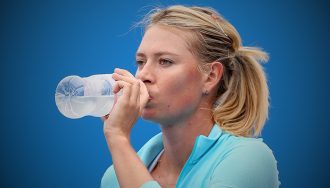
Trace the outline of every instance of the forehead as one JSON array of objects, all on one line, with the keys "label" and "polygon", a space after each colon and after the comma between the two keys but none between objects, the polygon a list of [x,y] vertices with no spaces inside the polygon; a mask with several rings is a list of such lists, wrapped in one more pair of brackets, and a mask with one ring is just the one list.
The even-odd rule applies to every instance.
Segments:
[{"label": "forehead", "polygon": [[171,53],[178,53],[180,54],[191,53],[189,42],[188,42],[191,34],[189,32],[185,31],[172,27],[160,25],[155,25],[148,28],[144,35],[138,50],[137,53],[157,53],[157,51],[167,51]]}]

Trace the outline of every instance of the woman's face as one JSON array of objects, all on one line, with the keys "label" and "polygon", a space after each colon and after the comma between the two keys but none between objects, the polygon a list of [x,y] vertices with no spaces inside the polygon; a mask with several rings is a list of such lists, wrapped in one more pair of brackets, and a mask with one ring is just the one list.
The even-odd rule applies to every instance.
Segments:
[{"label": "woman's face", "polygon": [[180,30],[163,26],[156,25],[151,27],[147,30],[137,51],[136,56],[136,60],[138,67],[136,74],[136,77],[140,79],[146,84],[150,97],[148,102],[142,113],[142,118],[154,121],[163,125],[171,125],[183,121],[191,116],[198,108],[201,102],[203,87],[203,75],[198,69],[198,60],[189,50],[186,42],[182,36],[188,33]]}]

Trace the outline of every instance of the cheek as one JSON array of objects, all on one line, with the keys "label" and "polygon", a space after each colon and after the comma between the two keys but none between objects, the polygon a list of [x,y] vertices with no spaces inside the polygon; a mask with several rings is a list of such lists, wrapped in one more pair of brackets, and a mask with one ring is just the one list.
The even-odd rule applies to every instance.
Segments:
[{"label": "cheek", "polygon": [[179,90],[177,91],[185,90],[183,91],[188,90],[195,91],[199,89],[201,85],[201,82],[202,76],[200,72],[198,72],[197,68],[193,67],[190,67],[179,71],[175,74],[173,74],[171,79],[167,81],[168,85],[172,85],[173,90]]},{"label": "cheek", "polygon": [[171,84],[170,85],[168,81],[167,87],[167,92],[166,92],[168,97],[166,100],[168,101],[166,106],[168,110],[175,110],[175,109],[179,110],[183,108],[193,108],[199,102],[200,98],[200,87],[199,82],[200,84],[200,79],[197,75],[189,74],[191,75],[179,76],[181,77],[175,79],[176,81]]}]

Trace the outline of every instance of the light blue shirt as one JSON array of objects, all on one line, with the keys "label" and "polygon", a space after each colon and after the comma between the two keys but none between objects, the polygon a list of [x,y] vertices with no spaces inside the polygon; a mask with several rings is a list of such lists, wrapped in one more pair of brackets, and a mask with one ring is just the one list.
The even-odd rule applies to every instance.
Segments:
[{"label": "light blue shirt", "polygon": [[[197,137],[193,149],[178,178],[176,188],[204,188],[208,187],[227,188],[274,188],[279,187],[280,183],[278,177],[277,163],[271,150],[260,138],[254,138],[238,137],[224,131],[217,125],[215,124],[208,137],[201,135]],[[148,141],[139,151],[138,155],[146,166],[148,168],[163,149],[162,136],[161,132]],[[101,188],[119,188],[113,165],[108,168],[103,177],[101,183]],[[161,186],[155,181],[149,181],[142,185],[141,188],[158,188]]]}]

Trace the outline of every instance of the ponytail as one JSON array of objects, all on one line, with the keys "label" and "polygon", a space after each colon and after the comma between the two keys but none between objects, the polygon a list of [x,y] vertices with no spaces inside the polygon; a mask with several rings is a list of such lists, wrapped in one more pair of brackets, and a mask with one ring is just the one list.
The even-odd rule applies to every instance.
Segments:
[{"label": "ponytail", "polygon": [[260,133],[268,116],[268,106],[269,104],[268,99],[269,93],[265,74],[262,67],[258,61],[268,61],[268,55],[264,52],[257,48],[247,47],[240,47],[237,51],[235,57],[231,58],[231,62],[224,66],[225,68],[225,73],[221,81],[219,90],[224,90],[223,91],[216,102],[213,114],[214,121],[218,123],[225,130],[239,136],[258,136]]}]

